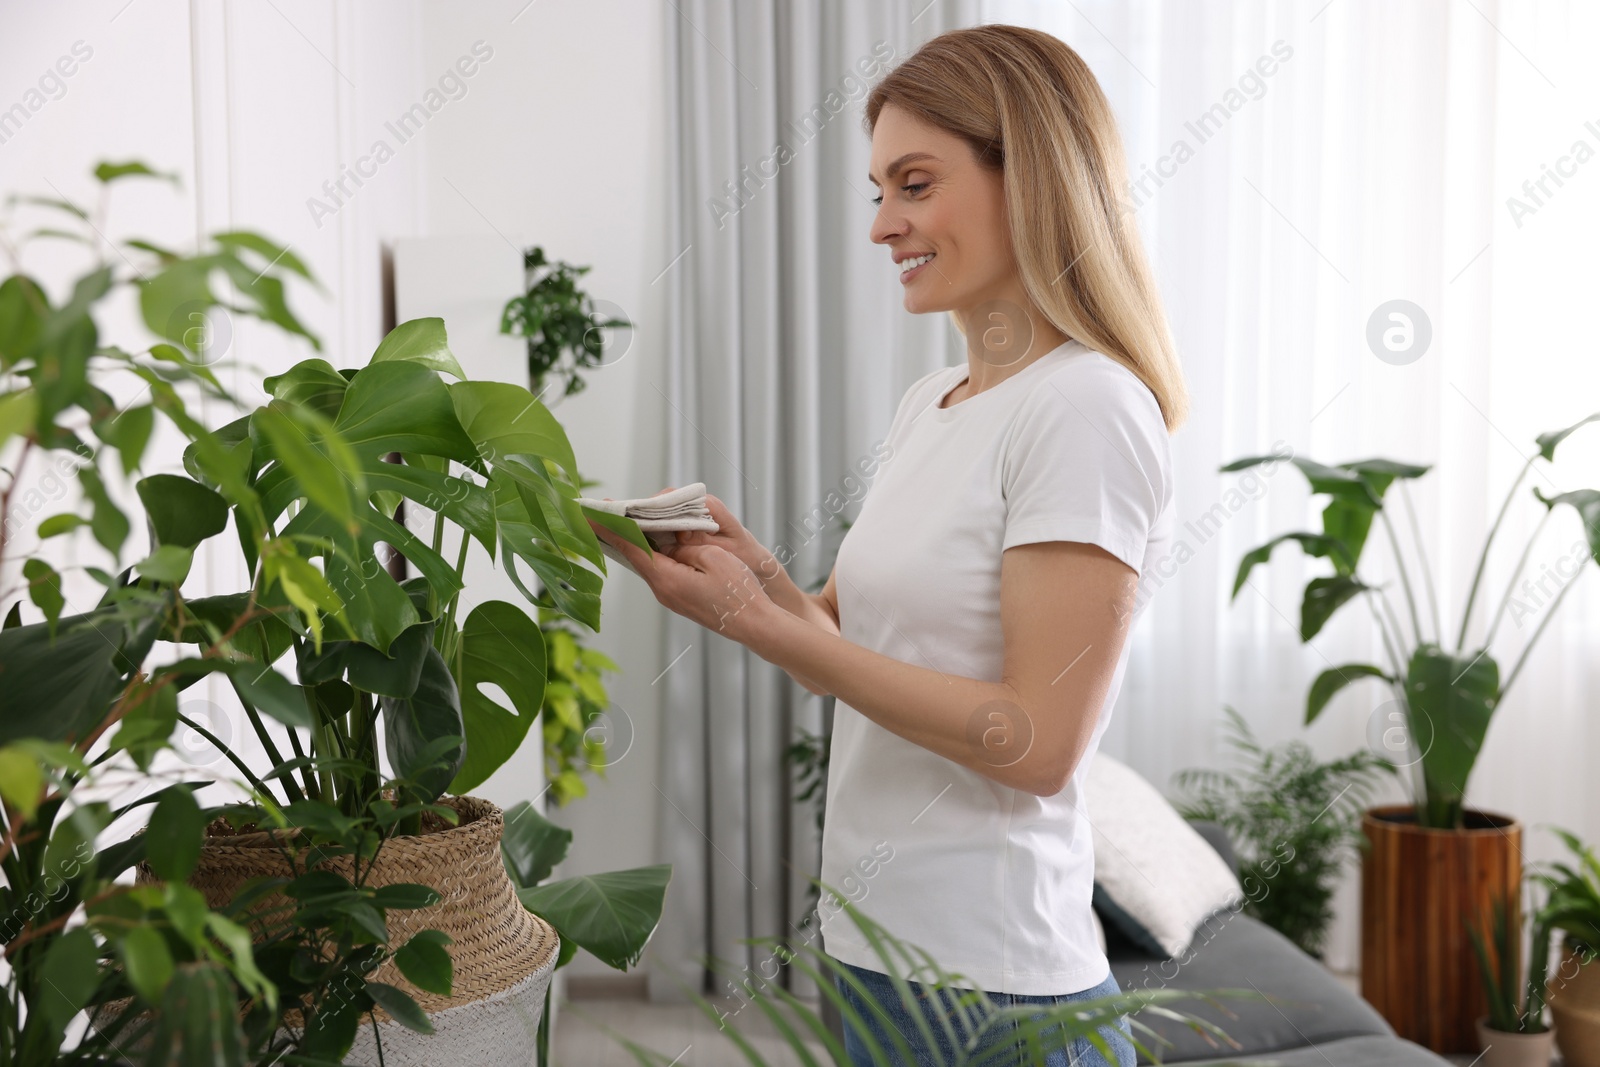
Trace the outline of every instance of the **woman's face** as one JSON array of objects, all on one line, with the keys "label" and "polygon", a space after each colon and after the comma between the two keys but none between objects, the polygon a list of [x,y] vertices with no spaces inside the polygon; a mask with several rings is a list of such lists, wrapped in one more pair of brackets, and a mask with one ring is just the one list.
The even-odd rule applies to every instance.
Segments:
[{"label": "woman's face", "polygon": [[871,240],[889,247],[896,270],[919,255],[933,254],[926,264],[900,275],[906,310],[913,313],[965,310],[992,299],[1013,299],[1020,288],[1006,222],[1002,173],[980,167],[966,141],[889,104],[880,111],[872,136],[870,180],[878,187],[881,204],[871,230]]}]

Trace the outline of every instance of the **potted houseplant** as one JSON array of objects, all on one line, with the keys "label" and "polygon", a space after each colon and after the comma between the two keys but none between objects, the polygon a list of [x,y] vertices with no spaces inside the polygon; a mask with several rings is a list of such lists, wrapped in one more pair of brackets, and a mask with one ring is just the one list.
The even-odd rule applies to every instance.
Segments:
[{"label": "potted houseplant", "polygon": [[1366,841],[1360,830],[1362,811],[1376,788],[1395,767],[1366,749],[1332,761],[1320,761],[1301,740],[1266,749],[1255,738],[1241,714],[1227,706],[1228,741],[1245,764],[1236,773],[1196,767],[1177,772],[1173,783],[1190,797],[1175,807],[1187,819],[1213,821],[1225,828],[1240,854],[1240,881],[1246,888],[1245,911],[1283,933],[1307,954],[1320,959],[1332,913],[1331,899],[1349,852]]},{"label": "potted houseplant", "polygon": [[[1484,1067],[1548,1067],[1551,1058],[1553,1033],[1543,1020],[1545,1000],[1545,963],[1535,958],[1526,982],[1521,980],[1521,952],[1522,924],[1520,916],[1509,914],[1508,900],[1502,896],[1494,896],[1487,925],[1490,937],[1484,938],[1475,924],[1467,924],[1490,1010],[1476,1021]],[[1548,948],[1548,937],[1541,938],[1537,920],[1533,942],[1535,956]]]},{"label": "potted houseplant", "polygon": [[549,262],[541,245],[524,249],[525,292],[508,300],[502,311],[501,332],[526,338],[530,389],[542,398],[557,380],[563,381],[563,389],[552,397],[552,403],[581,391],[587,386],[579,371],[599,366],[605,355],[605,329],[628,328],[633,324],[627,319],[613,315],[602,320],[593,299],[578,286],[578,280],[592,268],[559,261]]},{"label": "potted houseplant", "polygon": [[1561,958],[1556,975],[1547,982],[1546,994],[1555,1026],[1555,1041],[1566,1067],[1600,1067],[1600,936],[1600,860],[1593,849],[1567,830],[1555,829],[1574,857],[1571,863],[1559,862],[1536,866],[1530,876],[1547,890],[1546,901],[1535,915],[1535,966],[1542,981],[1548,955],[1548,936],[1560,932]]},{"label": "potted houseplant", "polygon": [[[521,1057],[543,1041],[549,977],[566,953],[555,932],[583,928],[575,918],[608,907],[607,886],[591,879],[544,903],[542,918],[522,906],[501,854],[502,812],[468,794],[517,750],[539,713],[548,671],[543,633],[520,607],[491,600],[458,617],[463,570],[471,540],[498,557],[525,598],[537,602],[516,570],[519,560],[542,579],[551,605],[598,630],[600,575],[577,565],[584,558],[603,568],[597,542],[576,500],[577,468],[564,431],[523,386],[467,380],[449,351],[442,321],[424,318],[399,325],[362,367],[338,369],[315,357],[263,382],[271,401],[215,432],[227,459],[220,463],[193,447],[184,456],[194,487],[214,495],[233,517],[253,585],[248,592],[190,602],[191,614],[202,624],[184,633],[205,655],[239,665],[228,676],[273,765],[255,777],[278,784],[282,810],[296,815],[301,799],[331,806],[342,820],[372,815],[391,824],[390,865],[372,871],[378,885],[405,874],[441,891],[442,900],[402,917],[408,928],[434,928],[448,936],[457,982],[448,994],[421,986],[395,962],[381,964],[375,975],[416,1000],[434,1033],[412,1039],[414,1019],[380,1010],[377,1031],[390,1045],[429,1041],[430,1056],[481,1045],[486,1025],[506,1038],[504,1054]],[[208,839],[195,874],[216,904],[229,899],[277,862],[275,841],[218,833]],[[203,623],[237,614],[242,600],[280,607],[243,643]],[[638,874],[655,897],[631,901],[657,920],[669,869],[660,865]],[[390,517],[402,500],[433,514],[431,542]],[[376,560],[379,540],[397,550],[420,573],[401,582]],[[288,728],[280,745],[257,714],[271,708]],[[636,524],[613,518],[608,525],[642,544]],[[458,535],[454,563],[443,556],[446,526]],[[351,1035],[358,1061],[369,1062],[364,1032]],[[278,657],[292,655],[293,681],[273,668]],[[482,689],[497,684],[511,705],[500,704]],[[393,774],[392,790],[384,790],[383,762]]]},{"label": "potted houseplant", "polygon": [[[1414,776],[1412,804],[1368,809],[1362,829],[1370,844],[1362,856],[1362,993],[1402,1036],[1442,1053],[1476,1051],[1475,1019],[1486,1010],[1463,921],[1485,913],[1491,894],[1520,895],[1520,823],[1508,816],[1466,808],[1466,785],[1490,722],[1573,583],[1569,581],[1551,600],[1523,652],[1505,676],[1489,650],[1537,535],[1529,539],[1482,641],[1467,643],[1490,548],[1523,480],[1537,461],[1552,462],[1559,443],[1600,414],[1538,437],[1485,538],[1453,643],[1449,648],[1425,551],[1405,486],[1431,468],[1379,458],[1329,465],[1293,456],[1313,493],[1329,498],[1321,513],[1321,531],[1285,532],[1242,557],[1232,591],[1235,599],[1256,566],[1266,563],[1275,547],[1288,541],[1332,565],[1333,574],[1310,579],[1303,593],[1299,635],[1309,642],[1341,607],[1361,599],[1370,606],[1384,655],[1382,664],[1354,663],[1326,669],[1312,682],[1304,719],[1309,726],[1338,691],[1358,679],[1378,678],[1393,694],[1393,716],[1384,737],[1398,737]],[[1600,560],[1600,490],[1584,489],[1548,496],[1534,489],[1547,521],[1564,504],[1580,513],[1586,535],[1574,548],[1579,570],[1590,557]],[[1394,555],[1405,612],[1397,612],[1387,587],[1368,583],[1359,567],[1374,524],[1380,524]],[[1388,492],[1396,485],[1405,504],[1423,584],[1414,583],[1388,508]],[[1220,469],[1232,473],[1285,459],[1276,453],[1238,460]],[[1427,611],[1418,602],[1427,593]]]},{"label": "potted houseplant", "polygon": [[[180,273],[223,261],[244,280],[231,311],[297,327],[280,300],[279,264],[248,264],[239,257],[262,240],[242,230],[213,235],[205,252],[184,256],[135,239],[114,250],[101,237],[111,186],[124,178],[167,177],[133,161],[95,167],[103,192],[95,215],[63,200],[35,200],[63,220],[34,234],[82,242],[97,260],[58,305],[21,269],[0,282],[0,439],[8,478],[0,497],[0,574],[13,581],[21,532],[35,528],[41,545],[20,564],[21,585],[8,586],[0,643],[0,934],[10,975],[0,1002],[0,1060],[9,1064],[125,1063],[124,1050],[147,1049],[162,1061],[231,1064],[253,1062],[287,1006],[243,927],[183,882],[200,852],[202,825],[228,807],[201,808],[191,782],[155,767],[178,722],[177,692],[215,663],[151,661],[155,642],[184,622],[179,585],[208,526],[181,487],[156,474],[137,479],[138,510],[125,512],[107,486],[140,473],[159,415],[190,441],[204,432],[187,411],[186,393],[228,399],[205,358],[163,342],[147,346],[113,344],[102,336],[96,316],[107,297],[159,262]],[[105,589],[88,612],[69,603],[66,584],[43,550],[74,539],[99,545],[120,574],[87,563],[81,569]],[[150,550],[126,569],[119,563],[133,529],[130,514],[144,524]],[[135,863],[159,873],[166,885],[132,886],[122,878]],[[145,323],[160,333],[174,309],[143,302]],[[122,375],[144,383],[132,400],[117,403],[110,393]],[[16,263],[23,244],[0,219],[0,244]],[[83,489],[77,505],[51,514],[74,480]],[[104,1024],[76,1033],[69,1024],[85,1009]],[[318,921],[315,937],[326,941],[338,923]],[[205,1003],[241,1010],[188,1010]],[[24,600],[43,618],[24,619]],[[206,347],[204,328],[189,337]]]}]

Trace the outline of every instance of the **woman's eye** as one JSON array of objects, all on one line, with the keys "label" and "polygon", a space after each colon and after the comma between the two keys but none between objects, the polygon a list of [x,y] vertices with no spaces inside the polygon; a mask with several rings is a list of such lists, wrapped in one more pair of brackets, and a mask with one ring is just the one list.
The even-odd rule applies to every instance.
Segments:
[{"label": "woman's eye", "polygon": [[[915,183],[900,187],[907,192],[914,193],[926,187],[926,183]],[[874,204],[882,204],[882,196],[880,195],[871,199]]]}]

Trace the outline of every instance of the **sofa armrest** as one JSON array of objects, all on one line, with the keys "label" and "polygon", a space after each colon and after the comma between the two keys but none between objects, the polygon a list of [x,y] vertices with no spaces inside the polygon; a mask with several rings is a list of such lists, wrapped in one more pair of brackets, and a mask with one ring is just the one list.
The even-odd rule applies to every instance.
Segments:
[{"label": "sofa armrest", "polygon": [[1188,824],[1204,838],[1223,859],[1237,878],[1239,868],[1237,856],[1226,829],[1218,823],[1210,820],[1190,819]]}]

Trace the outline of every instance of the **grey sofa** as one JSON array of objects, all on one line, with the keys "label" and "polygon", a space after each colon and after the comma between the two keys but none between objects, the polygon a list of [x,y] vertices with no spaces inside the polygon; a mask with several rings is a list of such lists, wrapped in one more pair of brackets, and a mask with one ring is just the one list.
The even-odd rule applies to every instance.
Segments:
[{"label": "grey sofa", "polygon": [[[1183,1024],[1144,1012],[1134,1017],[1173,1044],[1159,1047],[1162,1063],[1203,1064],[1275,1064],[1284,1067],[1448,1067],[1449,1061],[1399,1036],[1368,1003],[1350,991],[1322,965],[1276,931],[1245,914],[1224,909],[1202,926],[1184,960],[1161,960],[1133,944],[1102,916],[1112,971],[1123,989],[1256,989],[1274,1000],[1221,999],[1180,1001],[1168,1007],[1203,1018],[1222,1028],[1240,1047],[1236,1049],[1213,1044]],[[1237,858],[1224,830],[1215,824],[1195,820],[1192,824],[1237,872]],[[1139,1034],[1146,1045],[1154,1045],[1148,1034]],[[1152,1062],[1141,1055],[1139,1064]]]}]

